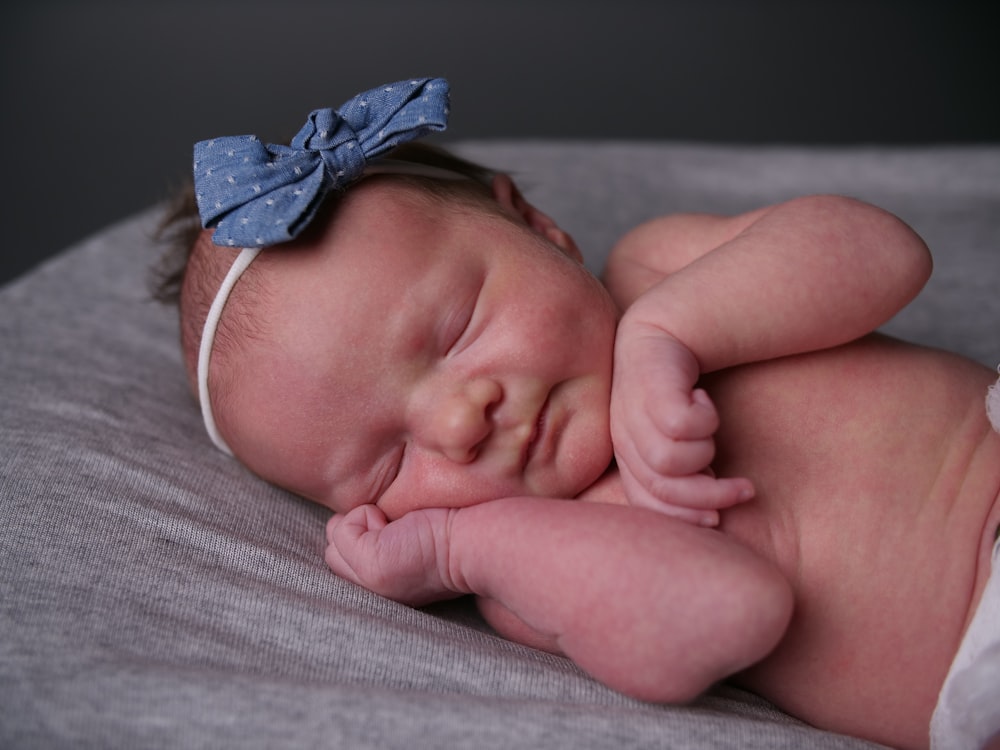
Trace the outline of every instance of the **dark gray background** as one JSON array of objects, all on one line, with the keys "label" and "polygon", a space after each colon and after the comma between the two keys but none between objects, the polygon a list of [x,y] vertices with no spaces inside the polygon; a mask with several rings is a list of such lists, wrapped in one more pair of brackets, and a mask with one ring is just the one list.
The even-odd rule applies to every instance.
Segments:
[{"label": "dark gray background", "polygon": [[453,115],[448,140],[487,137],[661,139],[742,143],[875,144],[1000,142],[996,2],[899,0],[503,0],[371,0],[364,1],[250,0],[7,0],[0,12],[4,246],[0,259],[0,282],[15,276],[71,242],[165,197],[189,169],[191,144],[202,138],[251,132],[273,140],[294,134],[308,110],[338,104],[361,89],[410,76],[445,76],[452,82]]}]

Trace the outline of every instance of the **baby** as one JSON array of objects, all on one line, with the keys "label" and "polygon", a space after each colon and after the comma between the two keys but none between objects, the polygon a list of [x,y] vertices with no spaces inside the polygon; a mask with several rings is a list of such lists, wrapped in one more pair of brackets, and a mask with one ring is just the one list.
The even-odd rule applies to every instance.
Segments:
[{"label": "baby", "polygon": [[[386,596],[415,605],[473,593],[486,620],[505,637],[565,655],[611,687],[645,700],[683,702],[726,677],[816,726],[901,747],[926,747],[931,725],[937,747],[976,747],[998,737],[1000,576],[989,576],[1000,549],[1000,440],[983,406],[994,373],[966,359],[870,333],[915,297],[931,272],[928,249],[906,225],[878,208],[845,198],[815,195],[738,216],[682,215],[656,219],[627,234],[614,248],[601,283],[585,269],[572,238],[523,198],[512,181],[437,151],[399,143],[443,126],[448,100],[444,81],[421,79],[363,93],[339,110],[318,110],[289,147],[265,146],[250,136],[198,144],[194,180],[204,229],[192,231],[180,289],[182,348],[211,439],[261,477],[331,508],[326,559],[334,572]],[[981,707],[963,714],[976,680]]]}]

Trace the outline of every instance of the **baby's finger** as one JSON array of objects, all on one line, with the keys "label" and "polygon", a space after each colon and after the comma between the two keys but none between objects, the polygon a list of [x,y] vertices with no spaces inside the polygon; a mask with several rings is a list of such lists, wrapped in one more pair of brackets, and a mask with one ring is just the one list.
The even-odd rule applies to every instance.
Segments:
[{"label": "baby's finger", "polygon": [[712,436],[718,430],[720,421],[717,410],[705,391],[701,389],[697,389],[689,394],[670,394],[658,399],[650,399],[645,406],[645,416],[655,427],[658,433],[675,440],[696,440]]},{"label": "baby's finger", "polygon": [[383,529],[388,523],[384,514],[375,504],[365,504],[352,509],[345,514],[334,514],[327,523],[326,532],[328,541],[333,541],[333,535],[339,532],[342,536],[345,532],[352,538],[356,538],[362,534],[371,531],[377,531]]},{"label": "baby's finger", "polygon": [[635,454],[653,473],[665,476],[681,477],[699,473],[711,464],[715,456],[715,441],[709,437],[704,439],[687,441],[664,439],[646,440],[634,446]]},{"label": "baby's finger", "polygon": [[345,514],[335,514],[328,521],[326,527],[328,565],[332,554],[341,566],[341,569],[334,568],[334,572],[341,574],[344,566],[350,569],[353,575],[353,568],[347,557],[358,559],[358,554],[366,543],[370,546],[374,538],[365,536],[385,529],[388,522],[382,511],[370,503],[353,509]]},{"label": "baby's finger", "polygon": [[332,518],[327,527],[328,543],[324,552],[324,560],[332,572],[340,577],[358,584],[362,583],[353,568],[347,561],[340,548],[334,540],[334,533],[342,516],[338,516],[336,523]]},{"label": "baby's finger", "polygon": [[709,527],[717,526],[720,520],[720,514],[717,510],[685,507],[665,502],[647,492],[633,477],[626,475],[623,471],[622,480],[628,501],[630,506],[648,509],[698,526]]},{"label": "baby's finger", "polygon": [[748,500],[754,496],[753,484],[747,478],[716,478],[712,473],[699,472],[681,476],[665,476],[657,473],[641,462],[632,463],[626,456],[619,456],[619,464],[623,479],[633,480],[639,489],[634,489],[627,483],[625,487],[631,503],[634,494],[636,498],[696,509],[707,510],[727,508]]},{"label": "baby's finger", "polygon": [[752,499],[754,495],[753,484],[747,478],[717,478],[701,473],[683,477],[654,477],[647,486],[650,494],[655,497],[665,498],[667,502],[686,507],[706,509],[725,509]]},{"label": "baby's finger", "polygon": [[325,528],[325,536],[327,543],[332,543],[335,530],[345,517],[341,514],[334,513],[328,521]]}]

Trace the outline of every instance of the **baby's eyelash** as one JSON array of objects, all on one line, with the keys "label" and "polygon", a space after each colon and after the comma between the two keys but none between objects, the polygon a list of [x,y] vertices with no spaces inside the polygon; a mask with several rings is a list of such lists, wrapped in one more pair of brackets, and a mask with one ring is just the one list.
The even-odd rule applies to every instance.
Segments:
[{"label": "baby's eyelash", "polygon": [[457,333],[453,336],[447,346],[446,351],[450,353],[459,343],[463,338],[471,323],[475,309],[475,304],[467,306],[467,311],[463,313],[462,323],[458,327]]},{"label": "baby's eyelash", "polygon": [[451,340],[446,347],[445,351],[450,354],[457,346],[461,344],[474,320],[479,306],[482,283],[476,289],[475,294],[461,307],[460,323],[456,326],[458,329],[455,335],[449,337]]}]

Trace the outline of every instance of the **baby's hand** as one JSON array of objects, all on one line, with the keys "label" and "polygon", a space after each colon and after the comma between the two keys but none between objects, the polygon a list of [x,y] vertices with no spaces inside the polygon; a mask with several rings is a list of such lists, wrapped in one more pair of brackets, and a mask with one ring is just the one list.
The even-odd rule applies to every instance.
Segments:
[{"label": "baby's hand", "polygon": [[450,574],[449,535],[450,515],[457,511],[446,509],[428,509],[413,511],[390,523],[381,510],[371,503],[356,508],[343,515],[334,515],[326,526],[327,545],[325,560],[334,573],[388,598],[414,606],[453,597],[466,592],[459,591]]},{"label": "baby's hand", "polygon": [[700,374],[697,360],[687,347],[659,330],[620,330],[616,345],[611,407],[611,432],[624,490],[630,504],[649,508],[704,526],[713,526],[719,523],[719,510],[753,497],[753,485],[745,478],[716,478],[710,468],[715,452],[714,435],[719,425],[718,414],[707,393],[694,387]]}]

